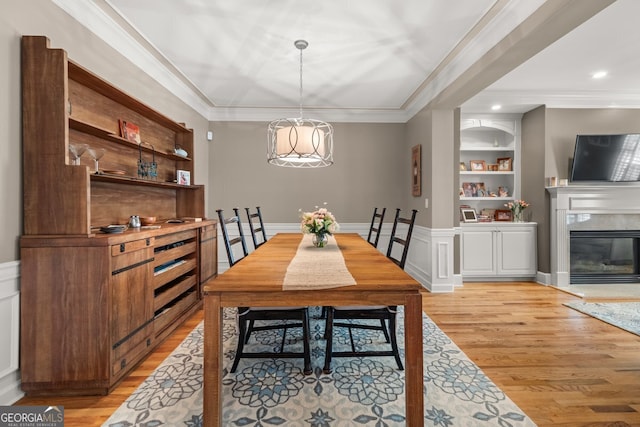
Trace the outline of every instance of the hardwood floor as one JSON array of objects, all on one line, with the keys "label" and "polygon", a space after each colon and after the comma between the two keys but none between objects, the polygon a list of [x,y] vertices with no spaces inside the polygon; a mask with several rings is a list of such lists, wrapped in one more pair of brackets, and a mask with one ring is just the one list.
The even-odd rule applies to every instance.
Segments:
[{"label": "hardwood floor", "polygon": [[[453,341],[539,426],[640,426],[640,337],[570,309],[561,304],[579,298],[552,288],[530,283],[468,283],[451,294],[424,294],[423,309]],[[202,312],[198,312],[182,326],[108,396],[24,398],[17,405],[63,405],[65,409],[65,427],[100,425],[202,319]]]}]

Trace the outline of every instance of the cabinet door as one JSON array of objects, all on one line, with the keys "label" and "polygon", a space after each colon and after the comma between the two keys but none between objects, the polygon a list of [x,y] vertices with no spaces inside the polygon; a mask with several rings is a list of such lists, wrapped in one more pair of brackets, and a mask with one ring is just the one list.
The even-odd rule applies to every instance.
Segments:
[{"label": "cabinet door", "polygon": [[487,276],[496,274],[496,263],[495,256],[496,252],[494,234],[494,229],[465,229],[461,235],[462,275],[476,276],[483,275]]},{"label": "cabinet door", "polygon": [[200,247],[200,284],[217,275],[217,226],[215,224],[201,228]]},{"label": "cabinet door", "polygon": [[[152,246],[112,257],[113,266],[111,282],[111,320],[112,348],[118,347],[126,341],[135,337],[137,332],[153,319],[153,271],[152,267],[153,255]],[[145,338],[143,335],[135,339],[136,342]],[[149,245],[145,241],[145,246]]]},{"label": "cabinet door", "polygon": [[535,227],[516,227],[508,229],[504,229],[498,232],[497,236],[498,246],[498,274],[509,275],[524,275],[535,276],[537,267],[536,238]]}]

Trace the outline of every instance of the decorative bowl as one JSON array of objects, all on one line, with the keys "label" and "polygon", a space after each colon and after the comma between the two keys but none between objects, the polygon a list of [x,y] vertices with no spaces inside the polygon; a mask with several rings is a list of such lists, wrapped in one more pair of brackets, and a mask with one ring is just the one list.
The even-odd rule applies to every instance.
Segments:
[{"label": "decorative bowl", "polygon": [[157,218],[154,216],[151,216],[147,217],[140,217],[140,221],[141,225],[151,225],[155,223]]}]

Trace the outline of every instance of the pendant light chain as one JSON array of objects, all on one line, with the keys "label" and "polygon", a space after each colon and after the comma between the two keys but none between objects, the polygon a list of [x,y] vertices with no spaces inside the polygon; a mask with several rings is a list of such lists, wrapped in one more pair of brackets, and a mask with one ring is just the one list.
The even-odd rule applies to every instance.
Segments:
[{"label": "pendant light chain", "polygon": [[300,87],[299,94],[300,102],[299,100],[300,118],[304,117],[303,116],[303,63],[303,50],[306,46],[303,47],[301,46],[297,48],[299,48],[300,56]]}]

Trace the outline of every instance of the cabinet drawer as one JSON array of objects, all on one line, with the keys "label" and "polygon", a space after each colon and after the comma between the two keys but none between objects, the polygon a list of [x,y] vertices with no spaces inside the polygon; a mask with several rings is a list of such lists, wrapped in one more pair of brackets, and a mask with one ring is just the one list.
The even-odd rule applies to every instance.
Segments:
[{"label": "cabinet drawer", "polygon": [[196,252],[196,241],[172,248],[167,250],[156,252],[154,257],[155,259],[154,263],[154,267],[162,265],[168,262],[182,258],[188,255]]},{"label": "cabinet drawer", "polygon": [[177,283],[172,286],[168,287],[161,292],[156,295],[154,299],[154,311],[158,311],[185,292],[192,288],[196,285],[196,275],[190,275],[185,277]]},{"label": "cabinet drawer", "polygon": [[197,264],[195,259],[186,259],[181,261],[173,267],[159,274],[155,274],[154,281],[154,289],[158,289],[160,287],[193,270],[195,270]]},{"label": "cabinet drawer", "polygon": [[144,248],[153,246],[154,242],[154,238],[148,238],[129,242],[123,243],[111,246],[111,255],[114,256],[120,255],[136,251]]},{"label": "cabinet drawer", "polygon": [[173,323],[180,315],[198,301],[197,294],[196,292],[190,292],[181,299],[175,302],[175,304],[165,309],[154,318],[154,331],[156,338],[167,327]]},{"label": "cabinet drawer", "polygon": [[114,276],[148,263],[152,263],[154,259],[152,249],[150,248],[128,253],[124,256],[116,256],[112,257],[111,271]]},{"label": "cabinet drawer", "polygon": [[197,230],[189,230],[180,232],[167,235],[161,236],[155,238],[155,247],[158,248],[167,245],[185,240],[195,239],[197,234]]},{"label": "cabinet drawer", "polygon": [[200,240],[201,242],[217,238],[217,226],[215,225],[207,225],[209,226],[202,227],[201,230],[201,235]]}]

